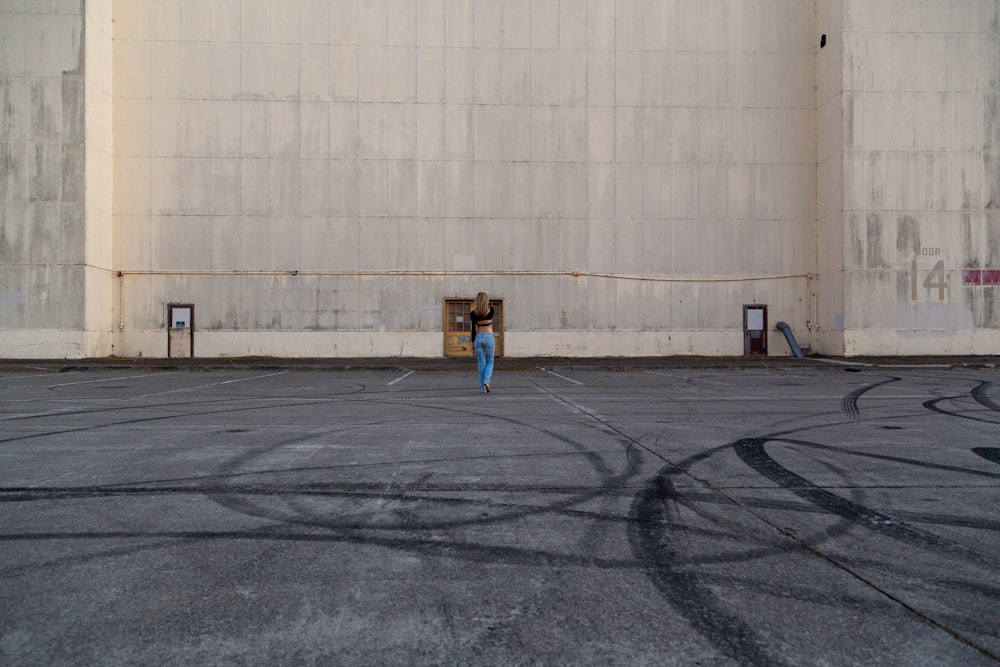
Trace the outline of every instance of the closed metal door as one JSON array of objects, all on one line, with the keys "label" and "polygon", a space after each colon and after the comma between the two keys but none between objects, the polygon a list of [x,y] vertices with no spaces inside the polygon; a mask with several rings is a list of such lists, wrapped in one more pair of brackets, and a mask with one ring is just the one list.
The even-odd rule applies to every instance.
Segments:
[{"label": "closed metal door", "polygon": [[767,355],[767,305],[754,305],[743,305],[744,356]]},{"label": "closed metal door", "polygon": [[168,304],[168,358],[193,357],[194,308],[193,304]]}]

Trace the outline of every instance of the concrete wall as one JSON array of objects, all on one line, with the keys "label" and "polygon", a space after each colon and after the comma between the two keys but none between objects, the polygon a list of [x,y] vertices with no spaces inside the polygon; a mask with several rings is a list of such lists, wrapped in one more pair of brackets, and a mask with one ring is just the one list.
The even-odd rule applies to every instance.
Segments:
[{"label": "concrete wall", "polygon": [[994,353],[1000,346],[1000,69],[1000,3],[993,1],[934,2],[843,0],[843,219],[844,345],[846,354]]},{"label": "concrete wall", "polygon": [[83,5],[81,1],[43,2],[23,0],[0,3],[0,293],[0,354],[6,357],[77,356],[84,355],[85,253],[86,220],[85,205],[85,50]]},{"label": "concrete wall", "polygon": [[[441,355],[442,299],[485,291],[504,299],[509,355],[742,354],[742,305],[767,303],[770,323],[787,320],[802,343],[829,354],[991,353],[997,348],[1000,281],[1000,1],[988,0],[130,0],[6,0],[0,4],[0,357],[165,356],[167,303],[194,303],[196,355]],[[770,353],[789,353],[781,335],[771,332]]]},{"label": "concrete wall", "polygon": [[86,30],[85,49],[86,66],[85,71],[85,212],[86,228],[84,240],[85,284],[86,299],[84,309],[84,354],[88,357],[109,356],[112,352],[112,340],[115,280],[113,262],[113,129],[114,109],[112,56],[113,52],[113,0],[86,0],[85,9]]},{"label": "concrete wall", "polygon": [[845,318],[844,227],[844,71],[843,0],[817,0],[817,33],[822,44],[817,55],[817,193],[816,278],[810,296],[813,302],[811,325],[817,349],[829,354],[844,354]]},{"label": "concrete wall", "polygon": [[[124,272],[115,351],[122,354],[166,354],[166,303],[195,304],[196,354],[367,354],[377,352],[441,355],[441,299],[485,290],[506,300],[507,354],[742,354],[742,304],[768,303],[772,322],[783,319],[805,332],[809,289],[806,277],[814,268],[815,173],[814,6],[800,0],[692,2],[625,0],[233,0],[209,2],[136,0],[115,5],[115,265]],[[775,335],[772,350],[784,353],[784,341]]]}]

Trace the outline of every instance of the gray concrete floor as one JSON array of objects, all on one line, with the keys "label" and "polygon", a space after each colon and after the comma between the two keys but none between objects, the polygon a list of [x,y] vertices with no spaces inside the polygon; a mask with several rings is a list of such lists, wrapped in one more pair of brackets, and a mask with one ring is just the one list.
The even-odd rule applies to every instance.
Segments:
[{"label": "gray concrete floor", "polygon": [[6,367],[0,377],[0,661],[3,665],[200,664],[496,665],[501,664],[756,665],[997,665],[1000,657],[1000,374],[992,364],[864,365],[823,362],[690,364],[659,361],[630,364],[500,364],[489,396],[480,395],[471,363],[310,368],[299,364],[248,364],[205,370],[192,365],[30,364]]}]

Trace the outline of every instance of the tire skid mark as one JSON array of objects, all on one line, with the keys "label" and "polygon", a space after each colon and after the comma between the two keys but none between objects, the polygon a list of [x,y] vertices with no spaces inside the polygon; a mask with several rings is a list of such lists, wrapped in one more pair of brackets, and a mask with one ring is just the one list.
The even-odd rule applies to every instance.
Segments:
[{"label": "tire skid mark", "polygon": [[734,443],[733,447],[738,456],[754,470],[792,493],[826,511],[892,539],[923,548],[933,548],[976,563],[990,569],[996,567],[995,555],[984,555],[965,546],[912,526],[896,518],[861,505],[817,486],[779,463],[766,452],[765,444],[769,442],[782,442],[810,447],[813,443],[797,440],[758,438],[746,438]]},{"label": "tire skid mark", "polygon": [[1000,465],[1000,448],[977,447],[972,449],[972,452],[984,459]]},{"label": "tire skid mark", "polygon": [[[956,466],[939,463],[932,463],[911,458],[861,451],[846,451],[838,447],[820,443],[797,440],[789,440],[780,438],[778,434],[764,438],[768,441],[781,441],[804,445],[810,448],[826,451],[842,455],[896,463],[921,468],[962,474],[991,479],[1000,479],[1000,474],[975,469],[961,466]],[[910,483],[903,488],[914,488]],[[885,485],[879,485],[883,488],[890,488]],[[850,487],[857,488],[857,484]]]},{"label": "tire skid mark", "polygon": [[[859,523],[888,536],[922,548],[942,550],[976,562],[986,568],[995,568],[994,559],[838,496],[818,487],[774,461],[764,450],[765,444],[786,433],[767,437],[745,439],[698,453],[676,464],[671,463],[660,471],[660,480],[653,487],[637,494],[631,514],[634,520],[628,527],[629,540],[636,558],[648,564],[648,575],[665,600],[689,622],[693,628],[741,664],[763,665],[779,664],[775,657],[766,653],[766,643],[758,641],[743,621],[722,608],[711,588],[711,578],[694,567],[703,559],[686,557],[679,540],[689,533],[688,527],[673,523],[676,512],[670,509],[680,504],[696,511],[690,504],[705,502],[705,498],[690,498],[688,503],[678,497],[669,476],[682,474],[700,482],[691,472],[692,467],[732,448],[755,470],[803,499],[819,513],[841,517],[839,524],[832,527],[830,538]],[[899,606],[992,660],[1000,660],[1000,656],[950,627],[947,621],[938,621],[824,552],[816,541],[791,534],[755,511],[753,506],[730,497],[725,490],[706,486],[715,497],[713,502],[741,507],[785,537],[791,539],[796,548],[802,548],[882,595],[891,604]],[[712,555],[722,563],[765,557],[778,551],[788,552],[789,547],[780,546],[721,557]],[[908,459],[863,453],[859,455],[890,459],[902,463],[973,473],[982,473],[971,469],[936,465]],[[980,594],[990,594],[991,588],[962,582],[961,586]],[[836,448],[804,441],[783,440],[791,443],[841,452]],[[992,530],[994,526],[975,522],[970,527]],[[990,449],[985,456],[1000,455],[1000,451]]]},{"label": "tire skid mark", "polygon": [[[493,506],[499,513],[444,519],[426,519],[422,521],[412,519],[378,522],[355,518],[320,515],[312,508],[305,508],[300,505],[279,510],[274,507],[251,502],[252,495],[238,495],[230,493],[230,488],[223,483],[206,490],[206,495],[213,501],[229,510],[242,514],[293,525],[304,525],[332,530],[365,530],[375,532],[421,530],[443,530],[466,526],[475,526],[508,522],[550,512],[564,513],[588,501],[606,496],[626,486],[636,473],[626,470],[620,473],[613,470],[604,459],[607,452],[596,451],[575,440],[550,429],[511,417],[499,417],[488,412],[457,407],[414,403],[408,406],[418,409],[495,419],[539,432],[568,447],[571,453],[583,457],[600,477],[603,483],[588,487],[574,487],[568,496],[543,506],[518,504],[510,507]],[[295,443],[290,441],[273,444],[267,448],[250,451],[228,462],[217,471],[216,476],[220,481],[248,473],[243,468],[258,459]],[[402,498],[399,491],[380,487],[383,491],[373,490],[370,495],[375,498],[398,500]],[[425,506],[442,502],[455,503],[444,499],[418,495],[407,500]],[[481,503],[470,497],[460,501],[471,507],[483,507]],[[609,426],[607,435],[623,435],[616,429]],[[591,414],[583,413],[607,427],[608,425]],[[388,401],[368,399],[372,403],[392,403]],[[470,493],[479,493],[478,487],[466,489]]]},{"label": "tire skid mark", "polygon": [[[156,534],[137,534],[129,538],[137,541],[118,547],[110,547],[87,553],[78,553],[15,565],[4,563],[0,566],[0,579],[15,579],[31,572],[41,572],[54,567],[75,566],[101,560],[112,560],[123,557],[128,557],[145,552],[175,548],[178,541],[173,537]],[[107,539],[101,534],[92,538],[82,537],[82,533],[45,533],[39,534],[29,533],[19,534],[0,534],[0,542],[47,541],[51,539],[76,541],[92,539],[95,543]],[[150,538],[157,541],[150,542]]]},{"label": "tire skid mark", "polygon": [[[946,401],[961,399],[963,395],[941,397],[926,401],[922,404],[924,408],[945,415],[996,425],[997,421],[942,408],[939,404]],[[993,386],[993,382],[980,380],[977,386],[971,390],[969,395],[979,404],[993,412],[1000,412],[1000,405],[989,397],[988,392]]]},{"label": "tire skid mark", "polygon": [[964,396],[959,395],[957,396],[948,396],[929,400],[923,403],[923,407],[934,412],[947,416],[960,418],[987,424],[996,425],[1000,424],[1000,422],[985,418],[944,409],[938,405],[943,402],[964,398]]},{"label": "tire skid mark", "polygon": [[89,540],[96,541],[134,539],[160,539],[190,541],[236,540],[330,543],[345,543],[374,546],[420,554],[427,554],[489,564],[503,564],[545,568],[557,566],[593,567],[599,569],[641,569],[643,565],[628,558],[610,558],[568,553],[557,553],[547,549],[518,546],[489,545],[474,542],[464,543],[434,538],[380,536],[379,531],[362,527],[331,531],[303,532],[301,527],[313,527],[306,521],[293,521],[293,526],[273,525],[230,531],[207,531],[189,530],[135,532],[131,531],[78,531],[8,534],[0,536],[0,542],[24,542],[58,540]]},{"label": "tire skid mark", "polygon": [[[671,479],[680,474],[710,488],[690,472],[691,468],[728,449],[731,445],[722,445],[694,454],[678,464],[670,461],[657,451],[636,442],[636,448],[652,454],[665,463],[650,487],[636,494],[629,515],[631,520],[627,525],[627,536],[633,555],[645,569],[648,577],[663,598],[695,631],[736,663],[744,665],[782,665],[786,663],[768,651],[769,640],[761,637],[743,617],[726,610],[716,594],[711,588],[709,578],[694,567],[700,564],[741,562],[764,558],[775,553],[798,547],[795,543],[767,546],[725,555],[713,554],[706,558],[694,557],[685,546],[684,535],[705,534],[707,530],[681,524],[678,508],[683,507],[704,517],[697,505],[704,501],[678,492]],[[731,498],[717,490],[710,490],[711,497],[716,502],[732,506],[738,505]]]},{"label": "tire skid mark", "polygon": [[[199,416],[249,412],[265,409],[279,409],[289,407],[304,407],[331,403],[331,399],[305,399],[264,406],[256,405],[245,407],[226,407],[208,410],[203,409],[134,419],[128,419],[67,429],[27,434],[0,439],[0,444],[23,441],[38,438],[72,433],[94,431],[114,427]],[[194,400],[160,404],[152,406],[125,406],[93,408],[66,413],[31,416],[32,419],[57,416],[59,417],[132,411],[137,409],[142,410],[173,408],[190,406],[201,407],[208,405],[217,405],[222,406],[233,403],[242,404],[246,400],[225,398],[198,401]],[[358,399],[337,397],[333,402],[344,402]],[[362,386],[349,393],[358,393],[365,390]],[[265,402],[274,400],[265,398],[259,400]]]},{"label": "tire skid mark", "polygon": [[860,416],[860,411],[858,407],[858,400],[861,396],[869,391],[881,386],[894,382],[900,381],[901,377],[891,377],[888,379],[867,385],[854,390],[844,396],[841,402],[841,409],[846,414],[855,422]]},{"label": "tire skid mark", "polygon": [[972,397],[980,404],[995,412],[1000,412],[1000,405],[994,401],[989,397],[987,392],[993,385],[993,383],[987,381],[983,381],[975,388],[971,392]]},{"label": "tire skid mark", "polygon": [[[996,561],[994,554],[982,554],[965,546],[911,526],[897,519],[846,499],[820,488],[780,464],[765,451],[767,442],[783,442],[811,447],[814,443],[805,441],[763,437],[759,438],[743,438],[732,445],[739,457],[753,469],[787,490],[828,512],[890,538],[923,549],[944,552],[981,566],[988,571],[995,569]],[[1000,655],[970,639],[944,622],[937,620],[860,574],[853,568],[827,555],[818,548],[802,542],[806,548],[908,610],[916,616],[946,632],[957,640],[990,658],[1000,661]]]},{"label": "tire skid mark", "polygon": [[[292,487],[281,484],[255,486],[231,484],[233,478],[257,474],[284,474],[289,470],[245,470],[260,458],[295,443],[291,440],[235,458],[206,484],[197,488],[178,486],[175,493],[202,493],[233,511],[278,522],[255,530],[222,532],[106,533],[60,533],[0,536],[0,540],[137,538],[194,539],[259,539],[321,541],[376,545],[430,556],[488,563],[500,562],[535,567],[574,565],[602,568],[642,568],[663,597],[696,630],[739,664],[783,664],[766,647],[773,642],[754,633],[752,618],[731,613],[712,588],[713,577],[691,566],[702,562],[687,553],[684,535],[700,529],[680,524],[679,506],[697,512],[701,499],[677,490],[671,479],[679,474],[694,478],[689,467],[732,448],[752,469],[802,497],[808,510],[841,516],[843,526],[859,525],[924,548],[955,548],[954,544],[818,487],[775,461],[766,453],[767,442],[784,442],[854,454],[816,443],[772,437],[748,438],[703,451],[677,466],[649,447],[598,414],[555,394],[550,395],[596,423],[592,426],[625,445],[625,471],[616,472],[602,455],[580,441],[517,419],[502,419],[537,431],[570,447],[570,454],[588,457],[601,480],[592,487],[499,489],[514,492],[575,494],[556,503],[494,504],[476,497],[492,485],[445,489],[471,494],[464,498],[434,498],[423,495],[436,489],[426,481],[388,488],[355,484],[321,484]],[[458,526],[504,522],[539,513],[578,513],[587,520],[585,509],[570,509],[576,502],[624,491],[633,497],[630,513],[617,518],[626,529],[633,556],[619,559],[527,547],[485,544],[477,541],[466,543],[422,535],[415,531],[450,528],[449,522],[409,519],[393,524],[347,519],[338,523],[305,502],[307,496],[387,499],[418,503],[417,511],[434,503],[465,504],[496,510],[491,516],[456,522]],[[748,559],[803,548],[851,575],[982,653],[983,649],[915,610],[801,539],[787,533],[752,510],[752,503],[737,502],[718,488],[711,493],[718,503],[743,508],[780,533],[774,547],[748,551]],[[625,486],[625,480],[638,478],[642,451],[667,463],[650,484]],[[901,379],[894,378],[855,390],[842,400],[842,409],[855,420],[860,416],[856,401],[868,390]],[[416,404],[415,409],[442,410],[500,420],[492,413]],[[282,508],[253,502],[268,496],[292,496],[296,501]],[[1000,448],[975,448],[975,454],[1000,464]],[[985,394],[991,383],[980,383],[972,397],[991,410],[976,394],[996,406]],[[913,465],[921,462],[895,457],[881,457]],[[146,493],[146,488],[136,487],[132,493]],[[751,465],[741,451],[759,466]]]},{"label": "tire skid mark", "polygon": [[722,608],[716,596],[702,581],[702,576],[690,567],[674,534],[676,493],[667,470],[658,475],[652,487],[636,495],[630,513],[634,520],[628,527],[628,537],[633,554],[647,569],[647,574],[656,588],[664,598],[697,632],[715,645],[726,655],[740,664],[753,665],[780,665],[784,663],[766,650],[767,643],[746,621]]}]

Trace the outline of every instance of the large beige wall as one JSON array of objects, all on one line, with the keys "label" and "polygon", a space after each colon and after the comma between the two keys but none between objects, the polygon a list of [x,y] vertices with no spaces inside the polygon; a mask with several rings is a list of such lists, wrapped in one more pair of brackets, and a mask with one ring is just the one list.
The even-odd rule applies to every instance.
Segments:
[{"label": "large beige wall", "polygon": [[112,352],[112,340],[115,287],[113,221],[113,66],[113,13],[112,0],[86,0],[85,7],[85,106],[85,210],[86,228],[84,240],[85,284],[86,300],[84,310],[84,355],[88,357],[109,356]]},{"label": "large beige wall", "polygon": [[85,285],[86,263],[84,239],[87,235],[85,204],[85,22],[81,0],[54,2],[17,1],[0,2],[0,294],[0,357],[80,357],[87,353],[84,337],[86,292]]},{"label": "large beige wall", "polygon": [[[195,303],[197,354],[442,354],[441,299],[486,290],[506,300],[507,354],[742,354],[742,304],[768,303],[772,323],[784,318],[805,336],[809,305],[808,274],[815,270],[815,6],[800,0],[701,2],[622,0],[133,0],[115,5],[115,266],[123,271],[116,354],[166,354],[165,303]],[[772,351],[785,352],[783,340],[772,335]]]},{"label": "large beige wall", "polygon": [[[441,299],[485,290],[505,299],[508,355],[740,354],[742,304],[763,303],[816,351],[839,354],[991,353],[998,347],[1000,283],[1000,2],[993,0],[398,0],[7,0],[0,5],[0,357],[166,355],[166,304],[195,304],[199,355],[439,355],[442,351]],[[769,350],[786,355],[785,342],[772,331]]]},{"label": "large beige wall", "polygon": [[971,0],[938,2],[843,0],[843,127],[843,211],[844,353],[849,354],[995,353],[1000,347],[1000,47],[1000,4],[994,0]]},{"label": "large beige wall", "polygon": [[810,294],[813,304],[811,326],[817,349],[829,354],[843,354],[845,319],[844,286],[845,279],[844,262],[844,85],[843,0],[817,0],[816,9],[818,39],[826,38],[817,55],[817,174],[816,277]]}]

